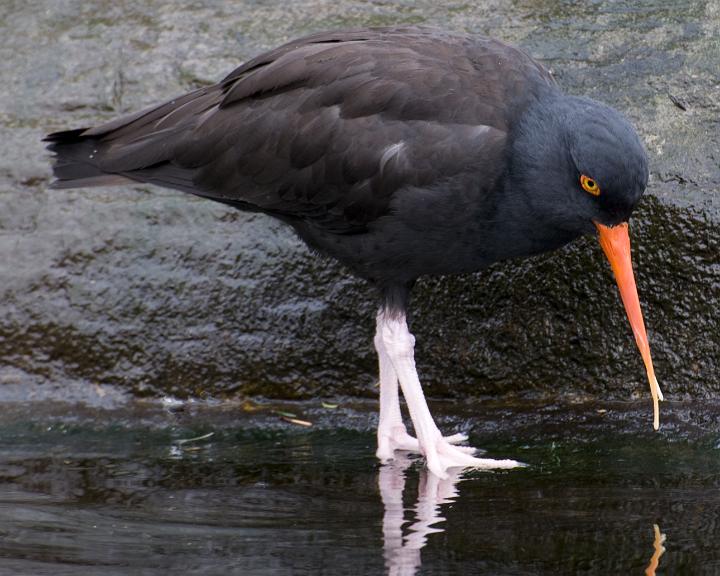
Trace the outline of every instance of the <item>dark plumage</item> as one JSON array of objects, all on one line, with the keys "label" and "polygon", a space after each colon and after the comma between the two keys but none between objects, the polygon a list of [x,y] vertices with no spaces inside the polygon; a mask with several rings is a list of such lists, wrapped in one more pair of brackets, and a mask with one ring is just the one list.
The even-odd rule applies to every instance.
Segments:
[{"label": "dark plumage", "polygon": [[[293,41],[243,64],[219,83],[98,127],[50,134],[47,139],[56,155],[55,188],[117,184],[126,181],[147,182],[188,192],[242,209],[267,213],[291,225],[309,246],[335,258],[378,286],[385,299],[377,333],[391,317],[403,319],[391,336],[376,338],[382,368],[383,350],[389,354],[391,371],[408,395],[396,347],[407,340],[404,314],[410,287],[420,275],[470,272],[500,260],[555,249],[583,234],[626,221],[645,188],[648,175],[646,155],[634,130],[618,112],[595,101],[563,95],[549,73],[524,52],[492,39],[453,34],[434,29],[403,27],[321,33]],[[589,194],[579,183],[581,175],[591,176],[601,187],[600,195]],[[427,455],[427,445],[419,431],[420,450]],[[428,455],[430,467],[441,474],[447,466],[435,466]]]}]

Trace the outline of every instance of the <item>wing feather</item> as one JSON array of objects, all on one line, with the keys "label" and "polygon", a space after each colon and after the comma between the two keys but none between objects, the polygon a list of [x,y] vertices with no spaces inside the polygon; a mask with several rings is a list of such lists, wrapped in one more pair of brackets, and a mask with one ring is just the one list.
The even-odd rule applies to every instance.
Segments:
[{"label": "wing feather", "polygon": [[66,169],[65,174],[82,174],[89,185],[103,174],[160,184],[232,204],[299,219],[338,233],[359,231],[390,209],[393,194],[402,188],[431,186],[436,180],[483,168],[483,162],[500,157],[510,122],[508,101],[519,107],[538,86],[553,83],[549,74],[529,57],[493,40],[458,37],[432,29],[396,28],[339,32],[316,35],[287,44],[254,59],[233,71],[220,83],[92,129],[50,135],[51,147],[62,160],[63,154],[86,164],[85,170]]}]

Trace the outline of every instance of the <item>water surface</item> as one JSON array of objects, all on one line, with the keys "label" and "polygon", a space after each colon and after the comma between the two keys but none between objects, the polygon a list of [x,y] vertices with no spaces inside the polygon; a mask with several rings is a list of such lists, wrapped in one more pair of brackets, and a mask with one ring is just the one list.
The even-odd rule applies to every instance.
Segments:
[{"label": "water surface", "polygon": [[491,456],[519,458],[529,467],[508,472],[456,472],[443,482],[427,474],[416,459],[403,457],[382,467],[373,458],[373,407],[322,409],[308,403],[285,408],[314,423],[310,428],[289,424],[269,407],[249,414],[237,406],[168,411],[155,408],[99,412],[53,405],[29,408],[5,407],[0,424],[0,574],[71,575],[249,574],[253,575],[480,574],[505,575],[554,574],[649,574],[653,560],[659,564],[657,574],[720,574],[720,451],[718,429],[705,427],[717,414],[687,406],[665,409],[665,428],[657,435],[650,431],[645,403],[634,408],[562,407],[489,407],[480,421],[454,409],[440,408],[442,427],[466,430]]}]

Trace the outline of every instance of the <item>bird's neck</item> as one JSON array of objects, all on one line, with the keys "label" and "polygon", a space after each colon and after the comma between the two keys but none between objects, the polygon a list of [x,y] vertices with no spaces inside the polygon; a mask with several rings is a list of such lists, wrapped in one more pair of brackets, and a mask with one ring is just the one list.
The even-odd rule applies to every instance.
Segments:
[{"label": "bird's neck", "polygon": [[556,90],[548,90],[531,102],[509,135],[506,150],[506,170],[497,187],[493,235],[497,237],[494,243],[499,253],[493,255],[498,259],[504,259],[529,256],[556,249],[578,237],[580,233],[566,226],[563,214],[566,207],[556,200],[557,195],[550,185],[561,181],[557,175],[562,173],[566,164],[563,128],[563,119],[568,105],[566,96]]}]

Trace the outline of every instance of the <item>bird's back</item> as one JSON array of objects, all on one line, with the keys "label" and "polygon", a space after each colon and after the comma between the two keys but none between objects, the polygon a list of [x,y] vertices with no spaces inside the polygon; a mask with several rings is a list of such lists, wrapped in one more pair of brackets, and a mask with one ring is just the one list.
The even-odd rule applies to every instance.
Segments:
[{"label": "bird's back", "polygon": [[391,214],[402,190],[437,190],[445,183],[472,173],[480,188],[488,188],[497,177],[508,132],[519,111],[541,91],[554,83],[548,72],[523,52],[492,39],[452,34],[434,29],[410,27],[354,30],[323,33],[297,40],[261,55],[236,69],[218,84],[198,90],[149,109],[94,128],[55,133],[46,138],[56,155],[56,188],[138,181],[174,188],[247,209],[271,213],[312,232],[347,235],[366,232],[378,220]]}]

